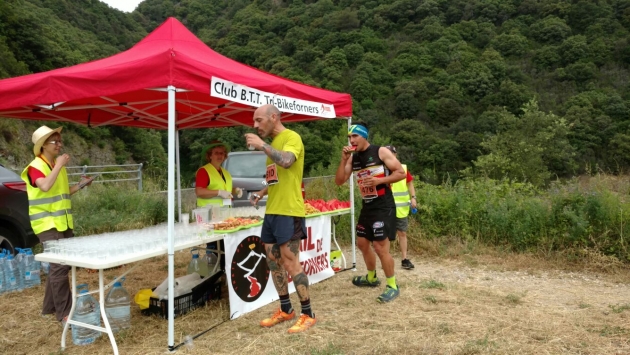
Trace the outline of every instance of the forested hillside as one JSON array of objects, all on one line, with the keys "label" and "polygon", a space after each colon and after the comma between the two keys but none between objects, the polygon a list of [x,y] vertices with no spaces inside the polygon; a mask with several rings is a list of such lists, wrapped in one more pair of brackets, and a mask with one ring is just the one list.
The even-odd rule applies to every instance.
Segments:
[{"label": "forested hillside", "polygon": [[[175,16],[212,48],[229,57],[277,75],[332,90],[350,93],[354,100],[354,118],[369,123],[372,132],[380,132],[376,143],[391,142],[399,147],[399,158],[429,183],[474,174],[527,180],[541,186],[553,178],[600,171],[615,173],[625,172],[630,165],[630,135],[629,128],[630,0],[582,1],[542,0],[398,0],[381,1],[349,0],[294,1],[266,0],[257,1],[145,0],[133,14],[122,13],[94,0],[5,0],[0,6],[0,76],[7,77],[69,65],[102,57],[127,48],[170,16]],[[296,128],[304,135],[309,169],[321,162],[325,168],[335,156],[342,124],[334,121],[305,124]],[[183,131],[181,139],[185,178],[190,179],[199,162],[199,148],[211,138],[221,138],[242,150],[241,129]],[[120,140],[118,159],[146,160],[150,157],[134,150],[148,140],[156,143],[160,136],[127,129],[125,141]],[[103,129],[93,132],[78,129],[79,136],[116,137]],[[158,165],[163,152],[151,164]]]}]

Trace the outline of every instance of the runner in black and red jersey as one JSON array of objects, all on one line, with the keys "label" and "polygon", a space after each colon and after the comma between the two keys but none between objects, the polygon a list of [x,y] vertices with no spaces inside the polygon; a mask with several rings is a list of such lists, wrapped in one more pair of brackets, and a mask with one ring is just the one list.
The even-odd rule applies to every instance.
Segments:
[{"label": "runner in black and red jersey", "polygon": [[399,296],[399,289],[395,279],[394,268],[394,261],[390,253],[390,242],[396,239],[396,215],[395,204],[390,185],[405,178],[405,173],[403,167],[389,149],[370,144],[368,140],[368,129],[365,123],[356,123],[350,127],[348,134],[351,145],[343,148],[341,161],[336,173],[335,181],[337,185],[341,185],[347,181],[353,170],[360,190],[363,204],[356,228],[358,248],[361,250],[368,272],[366,276],[358,276],[352,279],[353,285],[375,287],[381,284],[376,275],[376,255],[380,259],[387,281],[386,289],[377,299],[380,303],[388,302]]}]

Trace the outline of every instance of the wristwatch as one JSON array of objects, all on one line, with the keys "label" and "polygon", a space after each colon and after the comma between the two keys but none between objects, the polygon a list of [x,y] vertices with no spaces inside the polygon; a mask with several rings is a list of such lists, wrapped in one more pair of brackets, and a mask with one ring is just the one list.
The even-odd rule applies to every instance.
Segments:
[{"label": "wristwatch", "polygon": [[416,199],[416,196],[411,196],[411,199]]}]

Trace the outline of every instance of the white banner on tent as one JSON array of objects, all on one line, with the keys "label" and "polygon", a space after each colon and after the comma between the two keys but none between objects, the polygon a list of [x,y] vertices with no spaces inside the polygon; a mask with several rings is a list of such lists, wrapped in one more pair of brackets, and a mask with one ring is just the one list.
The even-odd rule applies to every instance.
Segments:
[{"label": "white banner on tent", "polygon": [[[235,319],[244,314],[259,308],[279,299],[268,269],[263,243],[260,239],[261,226],[229,234],[225,239],[226,273],[228,283],[231,319]],[[306,219],[307,239],[303,240],[300,246],[300,261],[311,285],[335,275],[330,263],[331,231],[331,217],[325,215]],[[289,279],[289,293],[296,292],[293,282]]]},{"label": "white banner on tent", "polygon": [[273,104],[282,112],[286,112],[317,117],[332,118],[336,117],[334,105],[308,101],[261,91],[250,87],[219,78],[213,76],[211,80],[210,95],[250,106],[259,107],[266,104]]}]

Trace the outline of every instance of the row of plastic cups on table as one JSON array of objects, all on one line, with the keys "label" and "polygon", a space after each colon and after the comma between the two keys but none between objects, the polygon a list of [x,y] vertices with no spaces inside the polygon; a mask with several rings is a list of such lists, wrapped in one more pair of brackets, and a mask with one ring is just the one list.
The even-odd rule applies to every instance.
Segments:
[{"label": "row of plastic cups on table", "polygon": [[[134,230],[73,238],[47,241],[43,243],[45,253],[72,259],[101,260],[113,260],[135,254],[139,254],[166,248],[167,238],[167,229],[165,225],[160,228],[152,227],[139,230]],[[174,242],[176,246],[207,238],[209,232],[193,225],[175,227]]]}]

